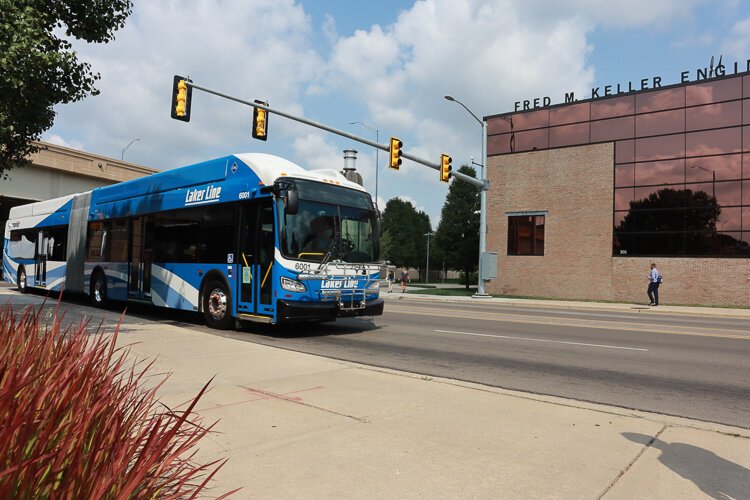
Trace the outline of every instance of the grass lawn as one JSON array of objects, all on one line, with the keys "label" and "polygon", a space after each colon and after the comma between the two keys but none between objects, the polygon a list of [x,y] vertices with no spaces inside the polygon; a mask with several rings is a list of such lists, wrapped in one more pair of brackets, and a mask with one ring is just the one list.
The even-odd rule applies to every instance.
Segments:
[{"label": "grass lawn", "polygon": [[442,289],[434,288],[427,289],[425,288],[421,288],[417,290],[407,290],[406,294],[407,293],[432,295],[447,296],[470,296],[476,293],[477,287],[470,287],[468,290],[464,288],[446,288]]}]

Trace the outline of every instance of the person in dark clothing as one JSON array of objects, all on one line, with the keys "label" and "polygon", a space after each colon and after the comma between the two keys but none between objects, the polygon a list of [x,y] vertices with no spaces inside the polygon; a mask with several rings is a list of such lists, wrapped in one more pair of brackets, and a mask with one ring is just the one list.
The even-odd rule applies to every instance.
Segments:
[{"label": "person in dark clothing", "polygon": [[659,306],[659,295],[658,291],[661,280],[660,274],[656,267],[656,263],[651,263],[651,267],[648,278],[649,282],[647,293],[650,301],[649,306]]}]

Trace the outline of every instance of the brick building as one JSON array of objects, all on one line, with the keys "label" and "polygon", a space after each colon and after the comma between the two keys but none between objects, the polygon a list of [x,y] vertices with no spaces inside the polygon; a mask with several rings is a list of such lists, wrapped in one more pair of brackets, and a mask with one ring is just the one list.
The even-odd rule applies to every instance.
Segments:
[{"label": "brick building", "polygon": [[486,117],[487,129],[488,224],[487,250],[498,254],[498,278],[487,283],[487,293],[564,298],[646,302],[648,264],[655,261],[666,280],[660,290],[663,303],[750,306],[750,72],[711,79]]}]

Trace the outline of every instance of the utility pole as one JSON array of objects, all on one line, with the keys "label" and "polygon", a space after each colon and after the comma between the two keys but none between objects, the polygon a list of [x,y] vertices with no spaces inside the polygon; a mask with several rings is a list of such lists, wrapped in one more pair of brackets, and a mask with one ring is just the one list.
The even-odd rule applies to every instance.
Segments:
[{"label": "utility pole", "polygon": [[429,269],[430,247],[430,237],[435,234],[433,232],[429,232],[424,234],[427,238],[427,246],[426,265],[426,269],[425,284],[428,284],[429,276]]},{"label": "utility pole", "polygon": [[457,103],[461,106],[480,124],[482,133],[481,148],[482,157],[480,178],[482,183],[480,189],[480,205],[479,254],[480,256],[478,266],[478,284],[477,293],[472,297],[479,298],[485,298],[490,296],[486,294],[485,287],[485,280],[483,274],[483,265],[488,258],[486,250],[486,231],[487,227],[486,216],[486,192],[489,188],[489,183],[486,177],[487,157],[486,152],[487,128],[487,124],[486,120],[481,119],[475,114],[464,104],[453,96],[447,95],[443,97],[448,101]]}]

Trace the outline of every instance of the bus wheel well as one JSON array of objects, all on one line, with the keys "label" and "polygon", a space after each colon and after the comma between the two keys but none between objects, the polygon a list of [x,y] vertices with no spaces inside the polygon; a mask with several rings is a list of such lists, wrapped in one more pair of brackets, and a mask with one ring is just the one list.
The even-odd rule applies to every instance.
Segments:
[{"label": "bus wheel well", "polygon": [[96,267],[92,273],[89,285],[89,297],[93,305],[97,307],[104,307],[107,302],[107,280],[106,275],[101,267]]},{"label": "bus wheel well", "polygon": [[18,289],[18,291],[22,293],[26,293],[28,289],[28,275],[26,272],[25,265],[19,263],[16,273],[16,282]]},{"label": "bus wheel well", "polygon": [[226,278],[224,274],[216,270],[210,271],[204,276],[200,286],[199,293],[199,312],[203,312],[204,294],[206,292],[206,288],[210,283],[218,280],[224,284],[229,295],[230,300],[232,300],[232,291]]},{"label": "bus wheel well", "polygon": [[90,293],[91,282],[96,275],[99,274],[103,275],[106,283],[106,274],[101,266],[97,265],[92,271],[90,276],[89,285],[87,292],[88,293]]}]

